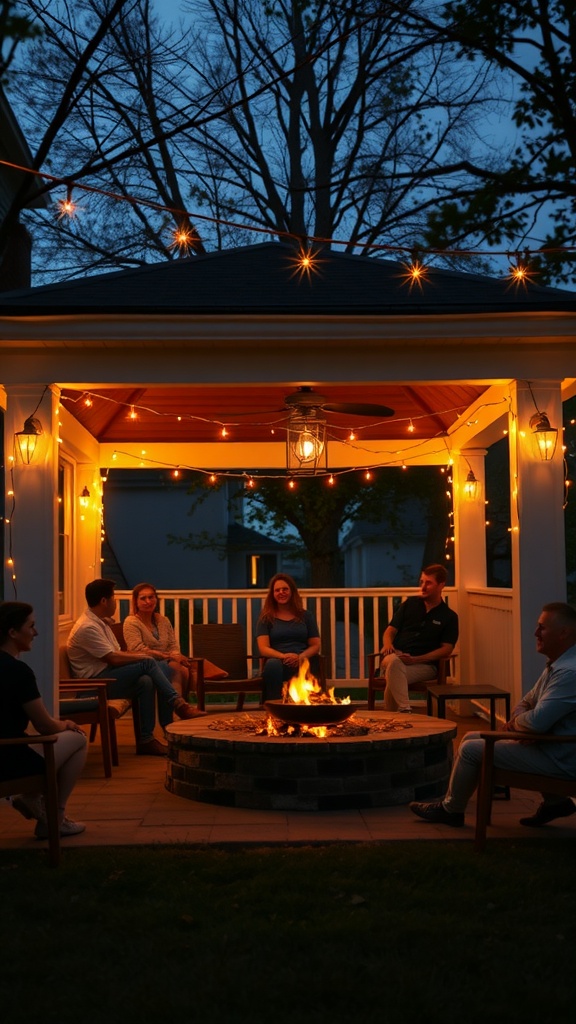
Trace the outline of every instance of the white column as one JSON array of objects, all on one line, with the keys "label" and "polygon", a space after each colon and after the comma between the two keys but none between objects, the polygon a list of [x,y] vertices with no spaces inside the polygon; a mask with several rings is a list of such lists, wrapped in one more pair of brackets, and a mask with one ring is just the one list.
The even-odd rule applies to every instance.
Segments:
[{"label": "white column", "polygon": [[[454,489],[455,582],[459,592],[459,604],[458,608],[460,633],[457,675],[462,684],[480,682],[475,677],[475,666],[474,651],[471,644],[471,625],[467,597],[467,589],[486,586],[485,497],[485,449],[467,449],[456,459],[453,467]],[[467,496],[465,486],[471,472],[477,481],[476,495],[472,500]]]},{"label": "white column", "polygon": [[[514,668],[515,682],[523,693],[530,689],[543,667],[542,658],[536,653],[534,634],[537,619],[544,603],[566,600],[566,569],[563,503],[564,487],[562,440],[562,408],[560,382],[539,380],[530,382],[516,380],[511,387],[512,406],[509,416],[513,595],[514,609]],[[544,463],[535,450],[534,438],[528,422],[537,410],[547,413],[552,426],[558,428],[558,444],[553,460]]]},{"label": "white column", "polygon": [[[43,699],[50,710],[54,707],[57,655],[56,644],[58,609],[58,519],[57,508],[58,424],[56,412],[59,398],[58,387],[30,386],[10,386],[6,388],[5,441],[6,489],[14,492],[6,498],[6,550],[4,585],[5,600],[19,600],[33,605],[38,634],[31,652],[24,657],[34,670]],[[14,458],[14,434],[22,430],[25,420],[32,415],[41,422],[43,432],[40,439],[39,451],[30,465],[19,465]]]}]

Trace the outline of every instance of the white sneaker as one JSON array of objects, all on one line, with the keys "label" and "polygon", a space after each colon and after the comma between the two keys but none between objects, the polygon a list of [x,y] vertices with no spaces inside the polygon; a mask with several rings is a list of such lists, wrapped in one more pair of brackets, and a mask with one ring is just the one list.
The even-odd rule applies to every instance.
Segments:
[{"label": "white sneaker", "polygon": [[80,834],[86,830],[86,825],[80,822],[76,822],[66,817],[65,816],[60,826],[60,836],[63,837]]},{"label": "white sneaker", "polygon": [[[60,837],[66,837],[76,835],[85,831],[86,825],[80,822],[75,822],[68,818],[64,817],[59,830]],[[39,820],[35,828],[35,835],[37,839],[48,839],[48,828],[46,820]]]},{"label": "white sneaker", "polygon": [[33,795],[17,794],[11,798],[12,806],[27,819],[45,820],[45,809],[44,798],[42,794]]}]

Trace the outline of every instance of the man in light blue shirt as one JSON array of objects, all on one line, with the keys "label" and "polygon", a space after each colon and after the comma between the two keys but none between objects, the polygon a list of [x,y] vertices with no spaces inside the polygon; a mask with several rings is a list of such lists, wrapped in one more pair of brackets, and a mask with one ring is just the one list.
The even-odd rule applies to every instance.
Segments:
[{"label": "man in light blue shirt", "polygon": [[[534,687],[517,705],[503,729],[517,733],[540,733],[576,736],[576,611],[566,603],[555,602],[544,605],[535,631],[537,651],[547,657],[547,665]],[[443,800],[431,803],[412,802],[409,809],[426,821],[460,827],[464,824],[464,814],[467,804],[479,781],[484,742],[476,733],[468,733],[462,741],[452,771],[446,796]],[[576,744],[543,744],[500,741],[495,747],[494,764],[498,767],[534,774],[576,779]],[[576,807],[570,798],[563,799],[554,794],[542,793],[543,800],[534,815],[520,819],[522,825],[539,827],[557,818],[568,816],[576,812]]]}]

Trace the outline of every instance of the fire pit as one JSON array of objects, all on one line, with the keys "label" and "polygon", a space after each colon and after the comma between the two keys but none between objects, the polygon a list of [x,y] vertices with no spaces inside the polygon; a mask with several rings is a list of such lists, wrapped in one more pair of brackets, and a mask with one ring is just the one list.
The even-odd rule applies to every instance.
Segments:
[{"label": "fire pit", "polygon": [[301,703],[286,703],[281,700],[265,701],[265,708],[271,715],[286,724],[295,724],[308,726],[313,728],[338,724],[349,719],[360,706],[352,703],[333,703],[329,702],[309,704]]},{"label": "fire pit", "polygon": [[[207,718],[179,721],[167,726],[168,752],[166,787],[172,793],[192,800],[234,807],[277,810],[316,811],[365,808],[404,804],[412,800],[434,799],[444,794],[449,776],[456,725],[450,721],[421,715],[396,715],[384,712],[353,709],[353,714],[344,723],[329,726],[321,738],[300,727],[282,726],[283,731],[268,731],[269,714],[265,711],[208,714]],[[348,705],[330,705],[339,709]]]},{"label": "fire pit", "polygon": [[[285,724],[305,727],[317,735],[324,736],[324,727],[341,723],[350,718],[359,705],[352,705],[349,697],[339,701],[334,695],[334,689],[323,690],[318,681],[309,671],[310,665],[308,660],[304,659],[300,665],[298,674],[283,684],[283,700],[270,700],[265,702],[265,707],[271,716]],[[273,734],[275,729],[269,727],[269,732]],[[319,734],[316,730],[322,730]]]}]

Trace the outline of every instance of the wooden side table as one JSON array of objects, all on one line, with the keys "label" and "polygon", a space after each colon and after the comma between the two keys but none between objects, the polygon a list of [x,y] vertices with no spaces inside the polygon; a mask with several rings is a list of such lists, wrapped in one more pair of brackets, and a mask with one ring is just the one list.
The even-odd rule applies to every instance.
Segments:
[{"label": "wooden side table", "polygon": [[490,728],[493,732],[496,728],[496,701],[500,699],[505,701],[505,708],[506,722],[510,717],[510,692],[491,685],[478,685],[474,686],[460,685],[432,685],[427,688],[427,712],[428,716],[433,716],[433,700],[436,700],[437,708],[437,717],[446,718],[446,704],[447,700],[464,699],[486,699],[490,706]]}]

